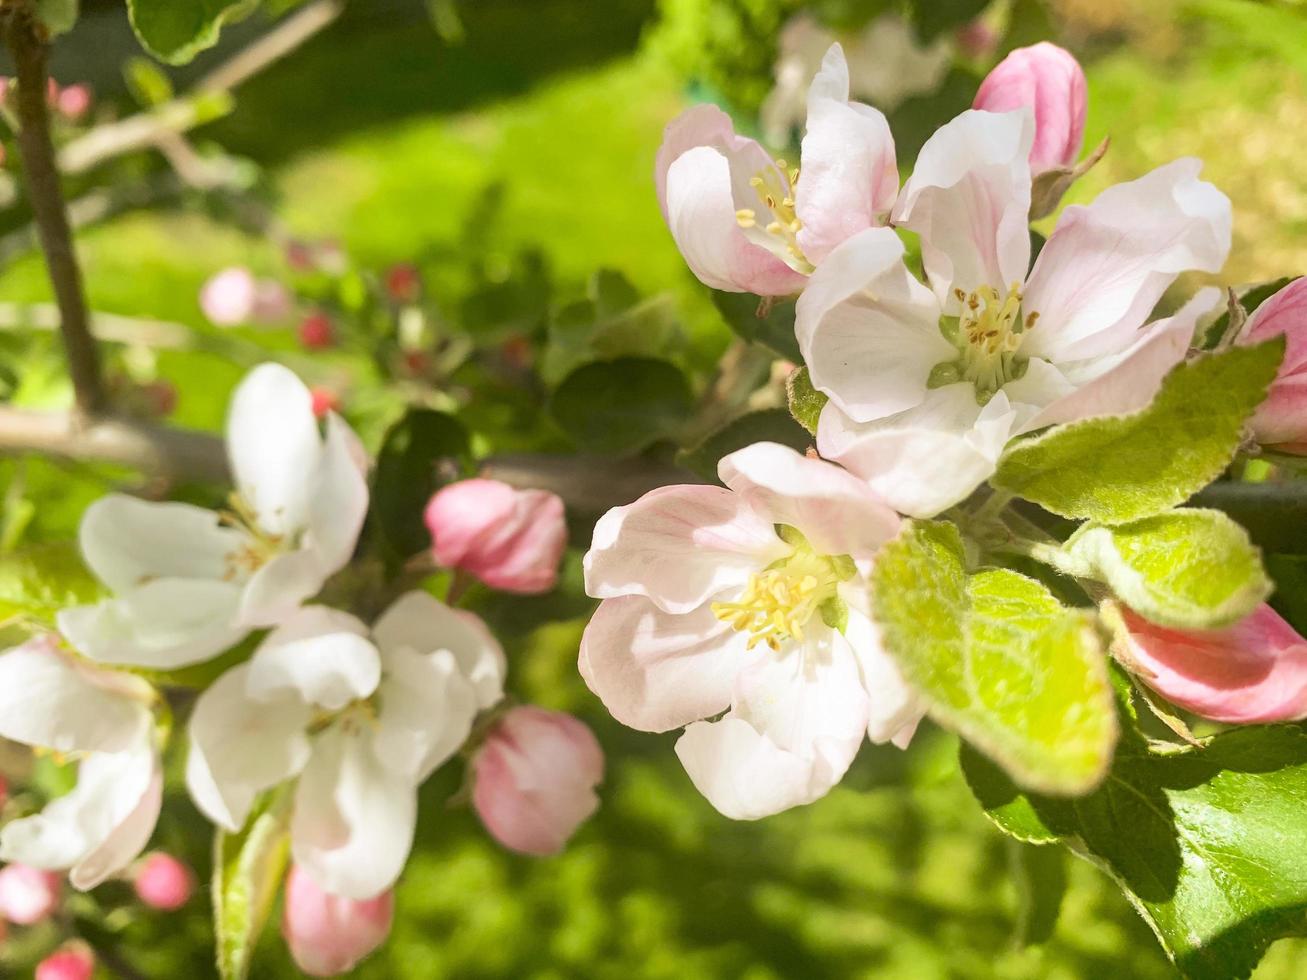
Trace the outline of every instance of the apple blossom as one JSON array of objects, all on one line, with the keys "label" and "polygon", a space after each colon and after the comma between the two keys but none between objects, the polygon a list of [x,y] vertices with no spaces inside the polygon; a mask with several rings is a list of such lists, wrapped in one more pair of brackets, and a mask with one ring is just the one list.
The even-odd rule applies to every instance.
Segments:
[{"label": "apple blossom", "polygon": [[137,895],[146,906],[163,911],[173,911],[182,907],[188,902],[194,889],[194,875],[186,865],[171,855],[158,851],[144,857],[134,875],[134,887]]},{"label": "apple blossom", "polygon": [[11,863],[0,870],[0,917],[17,925],[33,925],[49,917],[59,906],[61,886],[60,876],[55,873],[17,863]]},{"label": "apple blossom", "polygon": [[1152,624],[1128,609],[1119,610],[1122,629],[1117,631],[1116,651],[1119,659],[1144,683],[1175,704],[1204,717],[1228,723],[1259,724],[1307,719],[1307,641],[1266,603],[1232,627],[1212,630],[1179,630]]},{"label": "apple blossom", "polygon": [[600,804],[593,788],[603,779],[604,755],[591,730],[573,716],[532,706],[518,706],[510,710],[494,725],[473,761],[474,774],[473,803],[482,821],[495,839],[508,848],[527,854],[546,855],[558,853],[578,826],[592,815]]},{"label": "apple blossom", "polygon": [[868,106],[849,102],[849,74],[841,48],[833,45],[808,91],[807,130],[802,143],[802,171],[772,157],[755,141],[735,134],[730,118],[716,106],[702,105],[689,109],[668,126],[654,166],[657,190],[665,221],[692,271],[710,288],[781,296],[801,290],[811,270],[840,242],[857,231],[884,223],[899,188],[893,141],[882,113]]},{"label": "apple blossom", "polygon": [[1183,158],[1102,193],[1088,206],[1067,207],[1027,277],[1031,243],[1026,226],[1032,180],[1027,159],[1033,128],[1029,111],[1000,114],[969,110],[942,128],[927,142],[895,208],[895,223],[919,234],[929,289],[917,282],[904,266],[902,241],[888,229],[868,229],[840,245],[815,273],[798,304],[795,330],[815,387],[830,396],[817,430],[818,449],[862,477],[896,510],[914,516],[931,516],[962,500],[991,475],[1004,444],[1015,435],[1060,422],[1139,409],[1149,403],[1167,372],[1185,356],[1197,319],[1218,300],[1215,289],[1202,290],[1174,316],[1143,326],[1155,303],[1183,270],[1219,271],[1230,248],[1230,201],[1213,186],[1197,179],[1200,162]]},{"label": "apple blossom", "polygon": [[157,696],[149,684],[130,674],[102,669],[64,652],[48,637],[40,637],[0,654],[0,737],[80,759],[77,784],[72,791],[51,801],[40,813],[7,823],[0,831],[0,858],[46,870],[69,870],[69,880],[77,889],[88,890],[132,863],[148,841],[159,813],[162,796],[162,776],[151,705]]},{"label": "apple blossom", "polygon": [[368,899],[388,889],[400,874],[413,840],[418,786],[464,743],[476,713],[500,699],[505,665],[502,651],[482,622],[469,613],[451,609],[424,592],[409,592],[396,600],[369,630],[356,617],[321,606],[303,607],[265,638],[249,661],[226,672],[200,696],[190,720],[191,747],[186,781],[197,806],[215,823],[233,832],[242,827],[258,793],[298,775],[291,829],[293,859],[325,890],[352,899]]},{"label": "apple blossom", "polygon": [[275,322],[288,316],[291,310],[291,299],[286,289],[274,280],[256,278],[249,269],[242,267],[229,267],[218,272],[208,279],[201,290],[199,300],[202,311],[211,322],[221,326],[236,326],[250,322]]},{"label": "apple blossom", "polygon": [[1034,112],[1035,132],[1029,155],[1029,162],[1034,175],[1056,168],[1066,168],[1075,163],[1081,149],[1087,108],[1086,80],[1083,70],[1074,56],[1064,49],[1048,42],[1041,42],[1033,46],[1015,49],[986,76],[977,92],[972,108],[998,113],[1028,107]]},{"label": "apple blossom", "polygon": [[868,613],[866,576],[877,550],[899,530],[899,518],[858,480],[838,467],[772,443],[758,443],[727,456],[718,465],[722,486],[671,486],[652,491],[631,504],[611,510],[598,522],[585,564],[587,592],[603,600],[582,637],[580,673],[618,722],[654,733],[687,726],[675,749],[696,786],[723,815],[752,820],[822,797],[843,775],[865,736],[906,745],[922,708],[885,651]]},{"label": "apple blossom", "polygon": [[425,509],[425,521],[433,539],[434,557],[438,564],[467,571],[495,589],[530,595],[551,590],[557,581],[558,567],[568,539],[562,499],[544,490],[518,490],[498,480],[475,478],[452,483],[435,493]]},{"label": "apple blossom", "polygon": [[309,976],[325,977],[347,972],[384,942],[389,933],[393,917],[393,892],[389,889],[372,898],[360,901],[331,894],[321,889],[309,874],[294,864],[286,879],[282,932],[297,966]]},{"label": "apple blossom", "polygon": [[1259,443],[1286,453],[1307,454],[1307,279],[1298,277],[1256,308],[1238,339],[1238,343],[1257,343],[1283,334],[1286,344],[1284,358],[1266,399],[1258,408],[1251,423],[1254,434]]},{"label": "apple blossom", "polygon": [[35,972],[35,980],[91,980],[95,967],[95,959],[91,950],[81,943],[68,945],[44,958],[37,966]]},{"label": "apple blossom", "polygon": [[219,513],[182,503],[145,501],[113,493],[92,504],[81,519],[80,544],[88,568],[115,593],[97,604],[64,609],[57,618],[61,631],[78,650],[96,661],[170,669],[206,659],[236,643],[252,629],[277,624],[314,593],[350,559],[367,509],[366,460],[353,432],[336,414],[327,414],[324,435],[314,414],[312,394],[294,374],[277,364],[263,364],[250,372],[235,392],[227,420],[227,450],[236,485],[229,510]]}]

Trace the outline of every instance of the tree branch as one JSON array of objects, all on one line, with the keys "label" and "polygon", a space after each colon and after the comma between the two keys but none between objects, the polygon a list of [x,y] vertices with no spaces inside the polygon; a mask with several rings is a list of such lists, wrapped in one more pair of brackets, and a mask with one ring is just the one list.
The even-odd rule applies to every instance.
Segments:
[{"label": "tree branch", "polygon": [[14,60],[17,80],[18,140],[31,207],[61,318],[60,326],[78,407],[88,417],[104,411],[106,404],[98,354],[89,327],[81,276],[73,245],[49,127],[49,110],[47,102],[48,64],[48,44],[44,29],[27,3],[7,4],[3,11],[4,37]]}]

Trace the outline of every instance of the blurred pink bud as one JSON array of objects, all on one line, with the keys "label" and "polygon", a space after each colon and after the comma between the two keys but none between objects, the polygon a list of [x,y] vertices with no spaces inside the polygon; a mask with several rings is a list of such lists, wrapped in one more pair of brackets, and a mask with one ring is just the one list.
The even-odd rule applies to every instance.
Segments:
[{"label": "blurred pink bud", "polygon": [[1258,343],[1279,335],[1285,336],[1286,346],[1283,360],[1268,395],[1254,415],[1252,427],[1258,442],[1284,452],[1307,456],[1307,278],[1299,278],[1290,283],[1258,307],[1238,339],[1241,344]]},{"label": "blurred pink bud", "polygon": [[163,852],[153,852],[145,857],[137,870],[134,883],[136,892],[141,901],[151,908],[163,911],[171,911],[181,908],[189,901],[194,887],[194,877],[190,869],[176,858]]},{"label": "blurred pink bud", "polygon": [[81,943],[65,947],[48,956],[37,965],[35,972],[35,980],[90,980],[94,972],[95,962],[92,952]]},{"label": "blurred pink bud", "polygon": [[315,417],[320,419],[324,417],[330,412],[339,410],[340,400],[338,394],[333,390],[325,387],[315,386],[310,388],[312,411]]},{"label": "blurred pink bud", "polygon": [[977,18],[964,25],[956,31],[956,41],[960,50],[966,57],[979,60],[987,58],[994,52],[999,40],[998,33],[981,18]]},{"label": "blurred pink bud", "polygon": [[247,322],[251,317],[256,299],[257,283],[252,273],[244,267],[230,267],[220,271],[208,279],[201,290],[199,300],[201,308],[207,318],[214,323],[223,326],[234,326]]},{"label": "blurred pink bud", "polygon": [[50,106],[56,106],[60,92],[60,87],[55,79],[51,77],[47,81],[47,100]]},{"label": "blurred pink bud", "polygon": [[0,916],[18,925],[31,925],[46,919],[59,905],[61,885],[59,875],[22,864],[10,864],[0,870]]},{"label": "blurred pink bud", "polygon": [[1266,603],[1238,623],[1225,629],[1195,631],[1170,629],[1150,623],[1127,609],[1120,610],[1127,633],[1118,640],[1123,661],[1143,682],[1174,703],[1201,716],[1222,722],[1250,724],[1302,719],[1307,716],[1307,642]]},{"label": "blurred pink bud", "polygon": [[419,273],[414,265],[407,263],[399,263],[392,266],[387,270],[385,278],[386,291],[391,300],[397,303],[411,303],[417,299],[421,285]]},{"label": "blurred pink bud", "polygon": [[597,809],[599,801],[593,789],[603,778],[604,757],[596,738],[586,726],[571,715],[523,705],[509,710],[490,732],[475,759],[474,805],[489,833],[504,846],[525,854],[546,855],[558,853],[580,824]]},{"label": "blurred pink bud", "polygon": [[61,115],[70,120],[77,120],[88,112],[92,103],[92,91],[86,84],[73,84],[62,89],[58,94],[56,100],[56,108]]},{"label": "blurred pink bud", "polygon": [[435,561],[445,567],[465,570],[495,589],[532,595],[552,589],[557,581],[558,565],[566,546],[567,534],[563,502],[556,494],[540,490],[518,490],[497,480],[475,478],[454,483],[438,491],[426,506],[425,521],[432,536]]},{"label": "blurred pink bud", "polygon": [[1035,135],[1029,159],[1034,174],[1061,167],[1069,167],[1075,162],[1080,152],[1087,109],[1086,80],[1081,66],[1069,52],[1047,41],[1033,46],[1014,50],[988,74],[980,86],[973,104],[974,108],[994,112],[1005,112],[1028,106],[1034,109]]},{"label": "blurred pink bud", "polygon": [[329,348],[334,345],[334,330],[331,319],[324,312],[316,311],[306,316],[301,322],[298,329],[298,335],[300,342],[306,349],[317,350]]},{"label": "blurred pink bud", "polygon": [[8,99],[13,81],[9,76],[0,76],[0,104],[4,104]]},{"label": "blurred pink bud", "polygon": [[291,269],[297,272],[308,272],[313,270],[315,266],[313,248],[307,243],[297,239],[291,239],[284,245],[284,258]]},{"label": "blurred pink bud", "polygon": [[293,311],[293,301],[290,293],[281,283],[271,279],[261,279],[256,281],[253,305],[250,317],[253,321],[264,323],[273,323],[285,320]]},{"label": "blurred pink bud", "polygon": [[0,775],[0,808],[3,808],[8,799],[8,790],[9,788],[7,779],[2,775]]},{"label": "blurred pink bud", "polygon": [[388,890],[373,898],[362,901],[344,898],[324,892],[299,866],[292,866],[286,881],[282,932],[295,962],[304,973],[319,977],[333,976],[349,970],[384,942],[390,931],[393,915],[393,892]]}]

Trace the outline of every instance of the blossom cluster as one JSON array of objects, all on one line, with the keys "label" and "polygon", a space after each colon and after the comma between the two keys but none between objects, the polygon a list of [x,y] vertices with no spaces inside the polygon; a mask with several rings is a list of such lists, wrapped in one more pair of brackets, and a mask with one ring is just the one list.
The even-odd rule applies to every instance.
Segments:
[{"label": "blossom cluster", "polygon": [[[928,138],[904,182],[887,118],[874,107],[850,100],[850,72],[840,45],[831,45],[807,91],[807,120],[797,161],[775,159],[712,104],[692,107],[668,126],[655,166],[656,189],[669,230],[691,270],[707,287],[775,299],[797,295],[794,332],[812,387],[823,404],[808,455],[771,443],[750,444],[720,460],[720,486],[664,486],[599,521],[585,564],[587,590],[602,602],[581,643],[580,672],[617,720],[647,732],[685,728],[675,749],[696,787],[727,817],[753,819],[817,799],[841,779],[866,736],[904,746],[928,704],[905,679],[867,605],[868,575],[904,520],[953,513],[993,476],[1004,449],[1026,434],[1061,424],[1135,412],[1148,406],[1218,307],[1218,290],[1201,288],[1173,314],[1154,319],[1151,311],[1184,273],[1219,273],[1231,248],[1231,205],[1225,194],[1199,177],[1201,162],[1182,158],[1063,210],[1035,256],[1029,222],[1055,209],[1062,194],[1103,150],[1079,163],[1087,109],[1085,74],[1070,53],[1046,43],[1014,51],[983,80],[973,105]],[[1125,608],[1116,658],[1152,689],[1197,714],[1232,723],[1307,717],[1307,643],[1265,603],[1236,625],[1218,630],[1167,629]],[[1251,422],[1252,439],[1270,452],[1301,453],[1307,441],[1301,382],[1307,339],[1307,280],[1296,280],[1221,343],[1252,344],[1284,334],[1288,349],[1269,394]]]},{"label": "blossom cluster", "polygon": [[[293,868],[286,891],[284,931],[298,963],[316,976],[342,972],[377,945],[389,931],[391,894],[412,846],[418,818],[418,787],[460,752],[467,761],[472,800],[487,829],[504,846],[526,854],[553,854],[595,809],[604,756],[589,729],[572,717],[505,699],[505,652],[481,618],[420,588],[399,588],[368,621],[323,599],[325,585],[352,562],[369,508],[369,459],[349,425],[332,411],[317,412],[311,391],[287,368],[265,363],[249,373],[233,395],[227,423],[227,451],[234,488],[221,510],[110,493],[85,510],[79,541],[84,562],[105,589],[103,599],[59,610],[56,633],[40,633],[0,655],[0,736],[79,764],[75,788],[0,828],[0,886],[23,875],[36,884],[9,902],[12,921],[31,923],[49,912],[60,871],[82,891],[127,874],[153,834],[165,792],[164,758],[172,740],[174,687],[200,687],[186,722],[185,785],[197,808],[223,832],[237,836],[254,815],[274,813],[287,824]],[[553,588],[566,537],[561,500],[541,491],[520,491],[492,481],[468,480],[444,487],[426,509],[436,565],[505,591],[534,594]],[[175,871],[150,858],[136,881],[142,899],[155,908],[175,907],[186,900]]]}]

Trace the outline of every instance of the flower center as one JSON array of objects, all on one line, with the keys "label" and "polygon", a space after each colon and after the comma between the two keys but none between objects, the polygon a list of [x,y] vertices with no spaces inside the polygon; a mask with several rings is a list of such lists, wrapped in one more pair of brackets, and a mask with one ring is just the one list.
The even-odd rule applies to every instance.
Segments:
[{"label": "flower center", "polygon": [[242,532],[245,536],[241,545],[227,555],[227,572],[225,577],[229,580],[245,575],[251,575],[274,557],[283,551],[286,540],[282,535],[272,534],[262,528],[252,507],[238,493],[234,492],[228,497],[229,509],[219,512],[220,522]]},{"label": "flower center", "polygon": [[749,650],[764,641],[772,650],[779,650],[781,642],[791,639],[802,642],[805,626],[818,611],[828,625],[838,627],[844,613],[843,606],[837,595],[838,584],[853,575],[852,560],[844,556],[820,556],[813,553],[804,542],[789,556],[753,575],[735,602],[714,602],[711,607],[714,615],[737,631],[750,633]]},{"label": "flower center", "polygon": [[941,317],[941,331],[960,351],[958,360],[938,363],[929,375],[928,386],[933,388],[965,380],[973,383],[978,403],[986,404],[1003,385],[1024,375],[1029,359],[1018,356],[1024,334],[1035,327],[1039,314],[1034,311],[1023,316],[1021,283],[1013,282],[1003,294],[986,284],[968,294],[957,288],[955,295],[961,304],[961,312],[957,318]]},{"label": "flower center", "polygon": [[[750,179],[750,186],[754,189],[762,208],[743,208],[736,211],[737,224],[747,231],[757,229],[776,240],[790,263],[798,272],[811,273],[814,268],[804,255],[798,243],[797,234],[803,226],[795,211],[794,190],[800,175],[799,168],[789,169],[785,160],[777,159],[776,170],[761,171]],[[771,219],[764,225],[760,224],[759,211]]]}]

